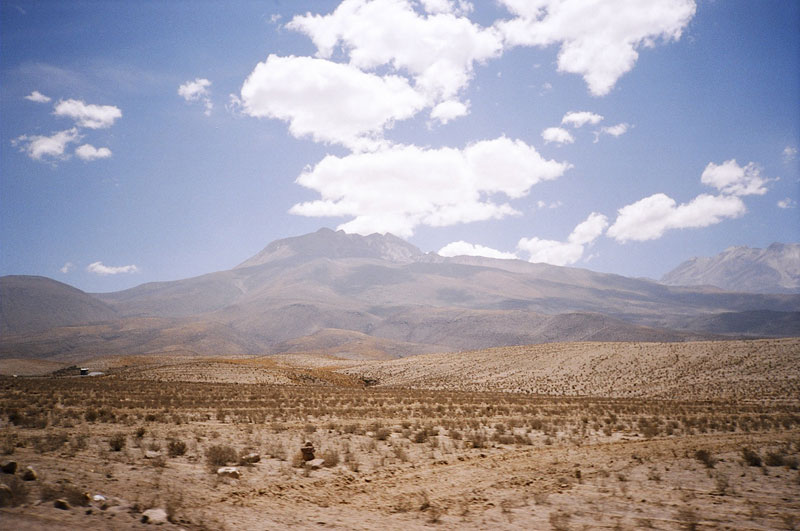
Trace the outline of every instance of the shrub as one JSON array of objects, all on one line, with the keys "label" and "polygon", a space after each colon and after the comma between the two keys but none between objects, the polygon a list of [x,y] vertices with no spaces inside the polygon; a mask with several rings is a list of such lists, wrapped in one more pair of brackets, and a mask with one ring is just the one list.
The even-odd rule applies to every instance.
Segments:
[{"label": "shrub", "polygon": [[332,449],[326,449],[321,456],[324,460],[324,466],[330,468],[334,467],[338,465],[340,460],[339,454],[336,450]]},{"label": "shrub", "polygon": [[210,447],[206,451],[206,460],[208,465],[212,467],[221,467],[238,460],[237,450],[228,445],[215,445]]},{"label": "shrub", "polygon": [[28,497],[28,486],[26,482],[15,476],[2,477],[3,482],[0,485],[5,485],[8,489],[5,496],[0,495],[0,507],[7,506],[11,507],[20,505],[26,502]]},{"label": "shrub", "polygon": [[42,485],[41,490],[41,498],[44,502],[63,498],[68,501],[71,506],[85,506],[89,505],[89,498],[86,492],[74,485],[65,482],[61,483],[47,483]]},{"label": "shrub", "polygon": [[767,452],[764,461],[766,465],[771,467],[778,466],[783,466],[785,463],[785,457],[783,453],[778,451],[774,452]]},{"label": "shrub", "polygon": [[126,443],[126,439],[125,435],[121,433],[116,433],[118,434],[113,435],[109,441],[110,448],[114,451],[120,451],[124,448]]},{"label": "shrub", "polygon": [[749,466],[760,467],[762,466],[762,460],[759,454],[749,448],[746,447],[742,449],[742,456],[745,461]]},{"label": "shrub", "polygon": [[181,440],[177,439],[172,439],[168,444],[168,456],[173,457],[181,456],[185,454],[187,449],[186,443]]},{"label": "shrub", "polygon": [[707,468],[714,468],[717,460],[713,457],[709,451],[704,449],[700,449],[695,452],[695,458],[699,461],[703,463]]}]

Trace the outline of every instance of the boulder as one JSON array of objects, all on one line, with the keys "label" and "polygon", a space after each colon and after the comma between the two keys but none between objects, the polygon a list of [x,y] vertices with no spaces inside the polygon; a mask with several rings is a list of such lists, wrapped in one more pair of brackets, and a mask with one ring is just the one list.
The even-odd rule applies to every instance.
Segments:
[{"label": "boulder", "polygon": [[168,519],[167,513],[164,509],[158,508],[155,508],[144,511],[142,515],[141,522],[150,524],[159,525],[167,523]]},{"label": "boulder", "polygon": [[310,461],[314,459],[314,448],[312,442],[306,442],[304,446],[300,448],[301,450],[303,461]]},{"label": "boulder", "polygon": [[34,481],[38,479],[38,475],[34,469],[28,465],[22,475],[22,479],[25,481]]},{"label": "boulder", "polygon": [[144,455],[145,459],[155,459],[161,457],[162,454],[160,452],[151,450],[147,450]]},{"label": "boulder", "polygon": [[10,505],[13,498],[13,492],[9,486],[2,483],[0,483],[0,507],[3,507],[7,505]]},{"label": "boulder", "polygon": [[251,464],[259,462],[261,458],[259,454],[257,453],[249,453],[241,458],[241,463],[244,464]]},{"label": "boulder", "polygon": [[217,475],[223,477],[228,477],[236,479],[240,479],[241,475],[237,467],[231,467],[225,466],[227,467],[220,467],[217,471]]},{"label": "boulder", "polygon": [[321,468],[324,466],[325,460],[321,458],[317,458],[306,462],[306,465],[310,467],[312,470],[316,470]]},{"label": "boulder", "polygon": [[0,468],[1,469],[3,473],[10,474],[14,474],[16,471],[18,466],[17,462],[13,461],[3,464]]},{"label": "boulder", "polygon": [[68,501],[66,499],[60,498],[61,499],[56,499],[53,504],[55,508],[63,510],[67,510],[70,509],[70,505]]}]

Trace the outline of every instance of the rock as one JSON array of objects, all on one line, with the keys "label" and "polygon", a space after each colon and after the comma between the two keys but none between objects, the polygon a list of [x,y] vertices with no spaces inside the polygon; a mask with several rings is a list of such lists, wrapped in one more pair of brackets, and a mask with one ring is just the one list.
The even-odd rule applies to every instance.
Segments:
[{"label": "rock", "polygon": [[28,465],[22,475],[22,479],[25,481],[34,481],[38,479],[38,475],[34,469]]},{"label": "rock", "polygon": [[149,509],[144,512],[141,519],[141,522],[150,524],[159,525],[167,523],[168,519],[167,513],[164,509],[158,508],[152,508],[154,509]]},{"label": "rock", "polygon": [[106,497],[100,494],[96,494],[92,496],[92,500],[95,502],[104,502],[108,499]]},{"label": "rock", "polygon": [[310,461],[314,459],[314,448],[312,442],[306,442],[304,446],[301,449],[302,456],[304,461]]},{"label": "rock", "polygon": [[222,467],[217,470],[217,476],[230,477],[236,479],[240,479],[241,475],[237,467]]},{"label": "rock", "polygon": [[10,504],[10,503],[13,498],[13,493],[10,487],[7,485],[0,483],[0,507],[3,507]]},{"label": "rock", "polygon": [[144,455],[145,459],[155,459],[161,457],[162,454],[160,452],[151,450],[147,450]]},{"label": "rock", "polygon": [[310,467],[312,470],[316,470],[323,467],[325,462],[325,460],[321,458],[317,458],[306,462],[306,465]]},{"label": "rock", "polygon": [[257,453],[249,453],[241,458],[242,465],[243,464],[251,464],[259,462],[261,458],[259,454]]},{"label": "rock", "polygon": [[11,461],[1,466],[0,469],[3,473],[10,474],[14,474],[16,471],[18,466],[17,462],[13,461]]},{"label": "rock", "polygon": [[70,509],[70,505],[66,499],[60,498],[61,499],[56,499],[53,504],[55,508],[63,510],[67,510]]}]

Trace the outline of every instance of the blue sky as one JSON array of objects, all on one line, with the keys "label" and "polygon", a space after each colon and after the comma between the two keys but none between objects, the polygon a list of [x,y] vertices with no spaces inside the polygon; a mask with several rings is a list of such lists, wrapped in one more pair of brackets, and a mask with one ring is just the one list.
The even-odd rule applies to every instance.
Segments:
[{"label": "blue sky", "polygon": [[0,6],[0,147],[0,274],[38,274],[90,291],[112,291],[151,281],[178,279],[233,267],[276,239],[311,232],[322,226],[363,233],[391,231],[426,251],[511,257],[656,279],[691,256],[709,256],[735,245],[764,247],[775,241],[800,242],[800,3],[782,0],[530,1],[383,0],[235,2],[41,2],[3,0]]}]

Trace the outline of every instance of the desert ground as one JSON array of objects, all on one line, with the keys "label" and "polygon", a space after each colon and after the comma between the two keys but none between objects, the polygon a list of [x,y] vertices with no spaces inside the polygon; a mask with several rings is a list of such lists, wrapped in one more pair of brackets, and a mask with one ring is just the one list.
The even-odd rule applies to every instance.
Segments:
[{"label": "desert ground", "polygon": [[[98,358],[81,363],[102,376],[79,376],[78,369],[49,361],[0,360],[0,503],[0,529],[24,529],[271,529],[797,529],[800,522],[800,338],[687,343],[562,343],[416,356],[385,362],[316,353],[212,358],[176,354]],[[313,446],[314,460],[300,450],[308,442]]]}]

